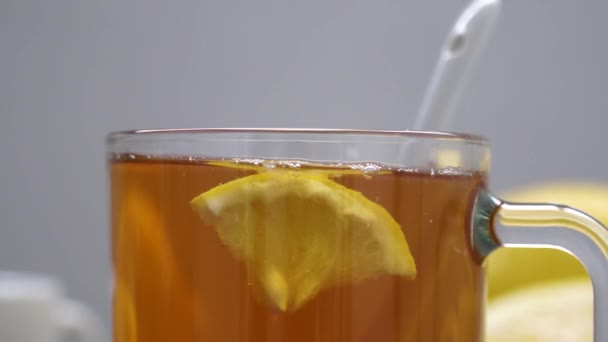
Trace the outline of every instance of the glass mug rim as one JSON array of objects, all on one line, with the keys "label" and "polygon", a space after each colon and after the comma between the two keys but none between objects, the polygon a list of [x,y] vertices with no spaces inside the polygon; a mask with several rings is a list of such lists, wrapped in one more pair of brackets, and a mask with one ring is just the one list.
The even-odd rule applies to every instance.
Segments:
[{"label": "glass mug rim", "polygon": [[355,163],[357,167],[366,164],[382,165],[396,169],[418,170],[435,169],[448,173],[461,172],[488,172],[490,163],[490,144],[486,138],[478,135],[463,133],[425,131],[408,131],[340,129],[276,128],[185,128],[181,129],[161,129],[118,131],[107,135],[106,148],[112,159],[141,156],[148,158],[159,156],[179,159],[185,157],[206,160],[219,160],[236,159],[244,161],[280,160],[330,164]]},{"label": "glass mug rim", "polygon": [[360,129],[310,128],[230,128],[181,128],[147,129],[119,130],[109,133],[106,140],[108,144],[137,137],[150,138],[155,136],[159,138],[169,135],[176,135],[180,136],[191,135],[232,134],[250,134],[262,136],[266,134],[301,134],[313,136],[318,135],[322,136],[333,135],[343,136],[350,135],[354,136],[385,137],[397,137],[412,139],[445,140],[447,141],[481,145],[489,145],[489,140],[485,137],[481,135],[461,132],[443,131],[393,130]]}]

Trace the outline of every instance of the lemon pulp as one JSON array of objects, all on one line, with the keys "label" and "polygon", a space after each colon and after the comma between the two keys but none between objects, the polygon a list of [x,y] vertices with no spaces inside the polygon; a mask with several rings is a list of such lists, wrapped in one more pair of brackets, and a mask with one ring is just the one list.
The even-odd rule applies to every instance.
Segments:
[{"label": "lemon pulp", "polygon": [[190,204],[206,223],[213,227],[221,240],[237,259],[243,260],[260,285],[266,298],[279,309],[285,311],[295,311],[322,290],[332,286],[357,282],[381,274],[391,274],[412,278],[416,277],[416,266],[400,226],[384,208],[368,199],[361,193],[345,187],[322,175],[307,172],[275,171],[248,176],[220,185],[194,198]]}]

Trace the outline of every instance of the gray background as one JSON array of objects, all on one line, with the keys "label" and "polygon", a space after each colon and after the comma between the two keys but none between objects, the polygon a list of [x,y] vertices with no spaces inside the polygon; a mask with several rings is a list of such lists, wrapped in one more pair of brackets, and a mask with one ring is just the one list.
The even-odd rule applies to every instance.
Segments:
[{"label": "gray background", "polygon": [[[90,303],[109,318],[109,286],[110,280],[104,135],[111,130],[131,128],[249,126],[340,127],[390,129],[410,127],[443,38],[467,1],[325,0],[291,1],[273,0],[164,1],[0,0],[0,268],[51,272],[63,277],[73,295]],[[575,178],[608,181],[608,161],[604,156],[608,78],[607,1],[536,0],[507,2],[492,40],[478,65],[455,130],[486,134],[494,144],[492,184],[497,190],[549,178]]]}]

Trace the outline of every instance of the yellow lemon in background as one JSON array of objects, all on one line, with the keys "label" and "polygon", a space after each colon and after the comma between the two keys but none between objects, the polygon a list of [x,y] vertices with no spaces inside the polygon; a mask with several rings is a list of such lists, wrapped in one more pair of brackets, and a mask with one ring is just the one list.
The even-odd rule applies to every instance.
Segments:
[{"label": "yellow lemon in background", "polygon": [[488,304],[486,327],[486,341],[491,342],[591,342],[593,329],[593,303],[592,288],[590,282],[583,279],[556,282],[530,286],[504,295]]},{"label": "yellow lemon in background", "polygon": [[404,235],[399,225],[385,209],[358,192],[347,188],[324,176],[315,173],[283,171],[278,170],[244,177],[218,186],[198,196],[191,201],[191,205],[206,223],[213,227],[221,240],[237,258],[244,261],[255,276],[254,283],[258,284],[269,301],[280,310],[287,311],[296,310],[322,290],[330,286],[351,283],[384,273],[414,278],[416,274],[415,263]]}]

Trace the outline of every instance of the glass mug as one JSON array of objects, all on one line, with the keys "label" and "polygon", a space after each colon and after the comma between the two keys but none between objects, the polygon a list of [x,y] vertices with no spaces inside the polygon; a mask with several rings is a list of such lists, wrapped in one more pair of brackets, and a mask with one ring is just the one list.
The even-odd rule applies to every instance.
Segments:
[{"label": "glass mug", "polygon": [[228,342],[294,342],[483,341],[485,292],[484,261],[492,251],[503,247],[534,246],[558,248],[575,254],[589,270],[594,289],[594,341],[608,341],[607,327],[600,323],[608,321],[607,275],[608,231],[595,219],[575,209],[559,205],[510,203],[493,196],[486,188],[490,151],[486,139],[470,135],[427,132],[354,131],[342,130],[204,129],[196,130],[153,130],[112,133],[107,139],[111,182],[112,250],[115,279],[114,302],[114,342],[199,341]]}]

